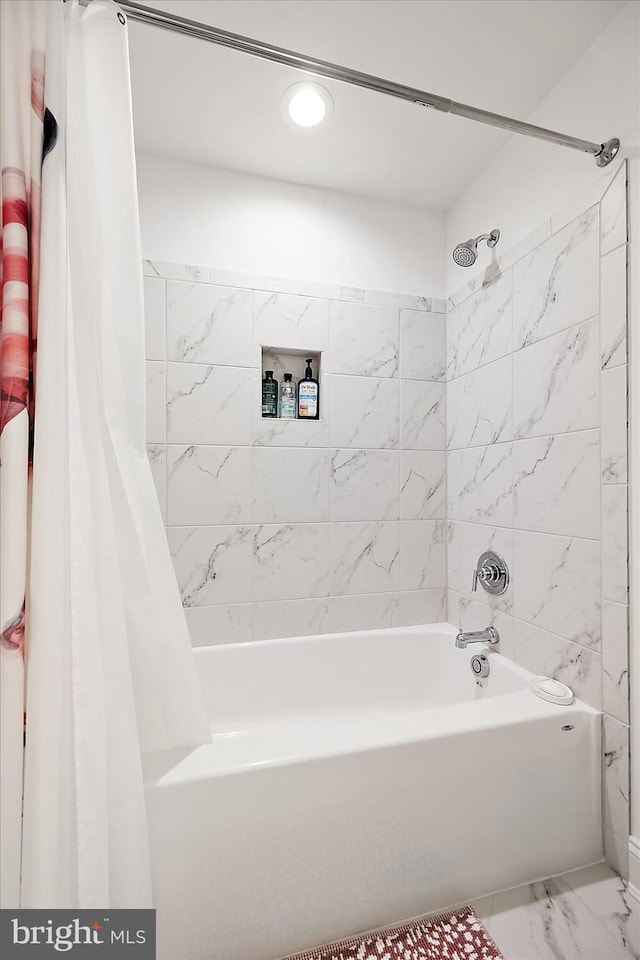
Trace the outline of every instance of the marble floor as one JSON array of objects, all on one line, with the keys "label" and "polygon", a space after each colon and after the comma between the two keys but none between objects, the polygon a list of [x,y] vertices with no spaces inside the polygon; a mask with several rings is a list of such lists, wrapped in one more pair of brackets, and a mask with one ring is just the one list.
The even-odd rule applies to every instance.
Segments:
[{"label": "marble floor", "polygon": [[507,960],[640,960],[640,907],[629,895],[624,881],[606,864],[602,863],[566,874],[561,877],[535,883],[474,901],[471,904]]}]

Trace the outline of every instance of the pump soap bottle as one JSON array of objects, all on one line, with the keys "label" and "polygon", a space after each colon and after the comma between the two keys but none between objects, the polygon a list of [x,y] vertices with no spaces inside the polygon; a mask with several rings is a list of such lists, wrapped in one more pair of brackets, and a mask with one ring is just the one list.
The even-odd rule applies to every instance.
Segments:
[{"label": "pump soap bottle", "polygon": [[284,379],[280,386],[280,418],[285,419],[296,419],[297,415],[296,392],[296,385],[292,380],[292,373],[284,373]]},{"label": "pump soap bottle", "polygon": [[278,382],[274,379],[272,370],[267,370],[262,381],[262,418],[276,418],[278,411]]},{"label": "pump soap bottle", "polygon": [[304,419],[319,419],[319,389],[318,380],[313,377],[311,366],[312,362],[312,358],[308,358],[306,362],[305,376],[298,382],[298,417]]}]

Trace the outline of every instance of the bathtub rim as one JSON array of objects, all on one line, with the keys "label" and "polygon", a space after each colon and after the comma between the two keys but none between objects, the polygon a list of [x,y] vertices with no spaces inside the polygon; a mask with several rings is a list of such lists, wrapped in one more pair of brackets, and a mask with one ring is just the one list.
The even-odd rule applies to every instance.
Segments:
[{"label": "bathtub rim", "polygon": [[[192,648],[196,657],[202,657],[204,651],[224,650],[224,651],[253,649],[305,644],[312,641],[340,638],[384,636],[399,633],[404,636],[417,635],[425,632],[430,634],[443,633],[454,641],[460,629],[445,621],[436,623],[420,624],[401,626],[379,627],[361,630],[343,631],[335,631],[318,634],[308,634],[283,637],[222,643],[200,644]],[[477,644],[478,648],[486,649],[485,644]],[[514,661],[510,661],[514,666],[518,666]]]}]

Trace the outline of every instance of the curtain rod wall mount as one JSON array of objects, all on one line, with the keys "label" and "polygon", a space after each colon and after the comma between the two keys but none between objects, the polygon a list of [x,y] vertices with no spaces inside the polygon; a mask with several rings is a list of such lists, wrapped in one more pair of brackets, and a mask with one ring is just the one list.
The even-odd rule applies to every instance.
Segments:
[{"label": "curtain rod wall mount", "polygon": [[[620,140],[614,137],[602,143],[584,140],[457,102],[447,98],[304,55],[147,6],[128,0],[120,0],[119,7],[134,21],[151,25],[200,39],[297,69],[309,74],[350,84],[405,100],[445,113],[450,113],[489,125],[575,149],[593,156],[598,167],[605,167],[611,163],[620,149]],[[92,0],[79,0],[86,7]]]}]

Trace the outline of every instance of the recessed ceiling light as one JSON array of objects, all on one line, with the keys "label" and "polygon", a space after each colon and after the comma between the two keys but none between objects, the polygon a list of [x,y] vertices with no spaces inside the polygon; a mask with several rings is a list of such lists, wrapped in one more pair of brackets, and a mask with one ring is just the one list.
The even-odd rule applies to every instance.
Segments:
[{"label": "recessed ceiling light", "polygon": [[326,89],[318,84],[310,82],[301,82],[293,85],[284,93],[283,102],[287,116],[295,125],[307,128],[315,127],[323,121],[331,112],[333,105],[332,98]]}]

